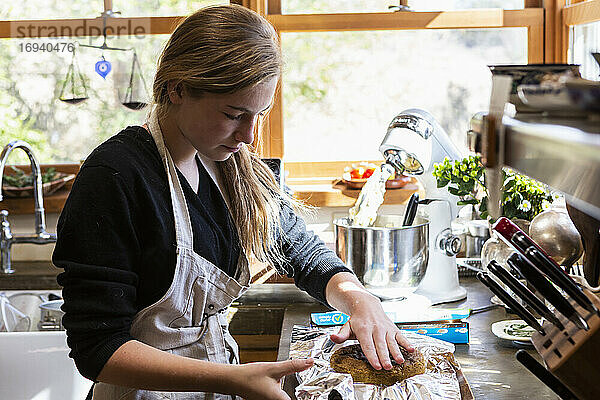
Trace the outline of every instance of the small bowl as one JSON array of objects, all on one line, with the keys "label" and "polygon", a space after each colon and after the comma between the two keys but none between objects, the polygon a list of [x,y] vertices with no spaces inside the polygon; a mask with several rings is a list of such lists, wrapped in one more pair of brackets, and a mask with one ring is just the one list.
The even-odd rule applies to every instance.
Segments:
[{"label": "small bowl", "polygon": [[[408,184],[414,182],[414,178],[406,176],[400,176],[402,177],[386,180],[386,189],[394,189],[403,187]],[[343,179],[343,183],[346,184],[348,189],[361,189],[364,185],[368,179],[353,179],[349,180]]]}]

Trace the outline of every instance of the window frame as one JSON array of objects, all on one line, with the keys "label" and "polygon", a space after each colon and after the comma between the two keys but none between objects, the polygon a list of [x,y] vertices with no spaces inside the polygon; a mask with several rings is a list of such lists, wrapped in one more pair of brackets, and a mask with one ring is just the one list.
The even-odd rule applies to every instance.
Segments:
[{"label": "window frame", "polygon": [[[346,31],[371,30],[446,29],[478,28],[485,29],[517,27],[528,28],[528,63],[566,62],[570,27],[576,25],[600,20],[600,0],[525,0],[524,8],[516,10],[483,9],[431,12],[388,12],[366,13],[312,14],[281,14],[281,0],[231,0],[231,2],[245,6],[265,16],[273,25],[280,36],[284,32]],[[261,156],[284,158],[283,114],[280,82],[271,112],[264,124],[260,152]],[[132,26],[149,21],[150,30],[148,34],[170,34],[185,16],[150,16],[146,17],[123,17],[107,19],[107,27],[114,27],[130,21]],[[85,22],[89,26],[102,28],[102,18],[92,18],[0,21],[0,38],[11,38],[11,23],[26,23],[34,26],[78,26]],[[359,160],[350,160],[333,163],[288,163],[289,178],[312,176],[316,178],[326,177],[333,168],[338,168]],[[112,0],[104,0],[104,13],[112,10]],[[399,0],[404,5],[407,0]]]},{"label": "window frame", "polygon": [[600,21],[600,0],[571,0],[570,4],[564,6],[563,11],[563,25],[569,27],[577,25],[586,24]]},{"label": "window frame", "polygon": [[[233,2],[249,7],[258,6],[254,11],[259,11],[272,23],[281,39],[281,34],[285,32],[321,32],[373,30],[457,29],[468,28],[501,28],[518,27],[527,28],[528,36],[528,63],[537,63],[550,62],[546,56],[544,18],[546,10],[542,8],[540,0],[525,0],[525,8],[517,10],[487,9],[479,9],[433,12],[386,12],[364,13],[310,14],[281,14],[281,0],[241,0]],[[266,155],[283,159],[285,154],[284,147],[283,111],[280,86],[263,135],[263,150]],[[289,173],[288,179],[299,182],[321,180],[331,177],[332,167],[341,172],[345,166],[359,160],[350,160],[337,162],[294,162],[286,164],[286,169]]]},{"label": "window frame", "polygon": [[568,52],[572,29],[576,26],[600,21],[600,0],[571,0],[569,4],[564,7],[562,15],[562,24],[559,28],[563,33],[564,40],[561,44],[563,48],[564,63],[568,58]]}]

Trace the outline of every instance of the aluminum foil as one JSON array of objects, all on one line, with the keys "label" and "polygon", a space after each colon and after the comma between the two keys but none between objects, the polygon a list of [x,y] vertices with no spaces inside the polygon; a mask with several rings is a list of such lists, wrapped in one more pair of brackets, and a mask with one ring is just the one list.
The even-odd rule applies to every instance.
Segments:
[{"label": "aluminum foil", "polygon": [[317,328],[295,325],[293,328],[290,349],[290,359],[312,357],[315,361],[314,367],[296,374],[299,384],[296,390],[296,397],[300,400],[434,400],[462,399],[456,372],[460,368],[453,355],[455,349],[453,344],[433,338],[411,332],[403,332],[404,336],[417,348],[422,352],[428,362],[426,373],[411,377],[392,386],[386,386],[358,383],[354,383],[350,374],[338,373],[331,368],[329,361],[331,354],[341,347],[359,343],[355,340],[347,341],[340,345],[334,343],[329,339],[329,335],[338,331],[340,327]]}]

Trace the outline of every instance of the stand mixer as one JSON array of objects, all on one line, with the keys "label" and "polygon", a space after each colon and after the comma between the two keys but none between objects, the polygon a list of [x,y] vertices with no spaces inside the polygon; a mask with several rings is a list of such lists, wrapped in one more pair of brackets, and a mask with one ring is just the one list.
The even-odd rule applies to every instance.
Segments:
[{"label": "stand mixer", "polygon": [[459,151],[433,116],[424,110],[416,109],[407,109],[399,114],[393,119],[379,148],[388,164],[395,168],[397,173],[412,176],[418,176],[425,188],[428,198],[419,204],[427,204],[430,223],[429,232],[429,257],[427,271],[415,293],[425,296],[434,304],[456,301],[466,297],[466,290],[459,285],[456,256],[460,248],[460,239],[451,233],[451,221],[457,216],[458,208],[457,204],[458,198],[444,189],[437,188],[437,183],[432,174],[434,164],[442,162],[446,156],[451,160],[463,158]]}]

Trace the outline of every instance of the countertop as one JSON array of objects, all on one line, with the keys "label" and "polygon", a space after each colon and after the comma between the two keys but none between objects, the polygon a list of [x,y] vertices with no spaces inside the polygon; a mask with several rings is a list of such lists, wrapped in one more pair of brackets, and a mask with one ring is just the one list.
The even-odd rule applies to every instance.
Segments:
[{"label": "countertop", "polygon": [[[514,356],[518,348],[511,342],[500,339],[492,334],[490,326],[496,321],[519,318],[515,315],[509,314],[502,308],[496,308],[489,311],[472,315],[468,319],[470,327],[470,344],[466,345],[457,344],[455,355],[476,399],[495,400],[534,399],[558,399],[557,395],[548,388],[519,363]],[[317,303],[307,304],[291,304],[285,310],[279,346],[278,360],[286,360],[289,354],[290,338],[293,325],[308,325],[310,313],[326,310],[323,306]],[[447,308],[460,307],[476,308],[490,304],[491,292],[473,277],[461,279],[461,283],[469,292],[466,300],[442,306]],[[285,389],[293,399],[294,379],[287,379]],[[540,357],[532,347],[526,347],[527,351],[540,361]]]},{"label": "countertop", "polygon": [[[459,362],[476,399],[496,400],[511,399],[557,399],[558,397],[519,363],[513,356],[518,349],[512,342],[501,340],[491,333],[490,327],[493,322],[509,319],[517,319],[516,315],[508,314],[504,309],[498,308],[486,312],[473,315],[468,319],[470,326],[470,345],[456,345],[455,356]],[[278,360],[288,359],[290,336],[293,324],[308,325],[310,313],[327,310],[324,306],[291,284],[261,284],[252,286],[231,308],[237,308],[237,316],[231,322],[231,333],[262,335],[277,335],[281,332],[278,351]],[[13,264],[17,273],[10,275],[0,275],[0,290],[19,289],[60,289],[56,282],[56,275],[61,271],[47,262],[17,262]],[[461,283],[469,292],[466,300],[445,305],[443,307],[463,307],[476,308],[490,304],[489,300],[492,294],[475,278],[461,278]],[[288,379],[286,388],[289,394],[293,394],[292,380]],[[539,355],[531,348],[526,349],[540,361]]]},{"label": "countertop", "polygon": [[11,274],[5,274],[0,271],[0,290],[42,290],[47,289],[52,290],[57,289],[61,289],[56,280],[57,275],[63,270],[56,267],[49,262],[43,261],[13,261],[12,266],[15,272]]}]

